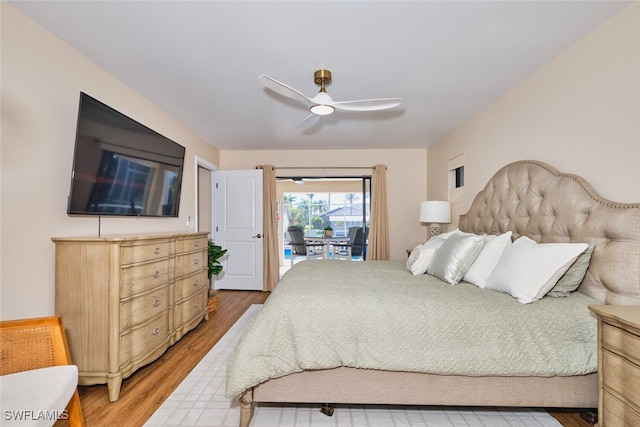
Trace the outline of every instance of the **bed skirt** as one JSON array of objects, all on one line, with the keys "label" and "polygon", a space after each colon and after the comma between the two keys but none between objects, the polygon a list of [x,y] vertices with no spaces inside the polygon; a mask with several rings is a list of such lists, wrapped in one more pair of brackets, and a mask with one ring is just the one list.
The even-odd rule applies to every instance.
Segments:
[{"label": "bed skirt", "polygon": [[437,375],[417,373],[381,371],[341,367],[335,369],[303,372],[269,380],[243,393],[240,399],[241,411],[240,427],[249,426],[253,402],[367,404],[467,406],[536,407],[596,408],[598,404],[597,387],[597,374],[565,377],[499,377],[495,376],[479,377]]}]

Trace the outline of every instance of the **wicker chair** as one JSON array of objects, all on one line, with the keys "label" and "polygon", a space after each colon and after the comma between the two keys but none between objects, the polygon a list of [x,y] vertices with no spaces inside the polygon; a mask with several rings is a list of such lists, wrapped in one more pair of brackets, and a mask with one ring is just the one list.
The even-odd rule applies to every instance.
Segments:
[{"label": "wicker chair", "polygon": [[[40,368],[60,367],[64,365],[72,365],[68,345],[61,318],[57,316],[49,317],[18,320],[0,321],[0,376],[19,373],[32,375],[38,372],[60,372],[62,369],[49,370],[45,371]],[[70,426],[85,426],[78,392],[76,387],[67,405],[65,414]],[[27,390],[30,395],[25,397],[29,407],[11,408],[18,410],[30,409],[39,410],[48,410],[53,408],[37,408],[32,406],[37,405],[36,397]],[[50,393],[61,387],[57,384],[42,384],[43,388],[48,388]],[[69,372],[75,373],[75,383],[77,387],[77,370],[65,369],[64,372],[68,379]],[[11,389],[5,389],[3,384],[3,394],[12,395]],[[4,378],[6,380],[16,376],[14,376]],[[23,383],[21,378],[17,383]],[[61,397],[65,402],[67,397]],[[51,378],[46,374],[44,378]],[[56,420],[51,420],[52,425]]]}]

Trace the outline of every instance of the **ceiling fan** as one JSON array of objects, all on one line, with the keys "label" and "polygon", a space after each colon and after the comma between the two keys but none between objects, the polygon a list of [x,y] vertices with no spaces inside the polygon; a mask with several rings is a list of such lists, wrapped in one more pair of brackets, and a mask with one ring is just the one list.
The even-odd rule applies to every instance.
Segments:
[{"label": "ceiling fan", "polygon": [[309,107],[310,113],[300,124],[299,127],[309,127],[315,125],[322,116],[332,114],[335,110],[354,111],[375,111],[389,109],[400,105],[402,98],[388,98],[370,99],[347,101],[334,101],[324,88],[332,83],[332,76],[329,70],[321,69],[314,72],[314,81],[316,85],[320,86],[320,91],[313,98],[308,97],[299,91],[264,74],[258,75],[258,80],[266,87],[280,94],[304,103]]}]

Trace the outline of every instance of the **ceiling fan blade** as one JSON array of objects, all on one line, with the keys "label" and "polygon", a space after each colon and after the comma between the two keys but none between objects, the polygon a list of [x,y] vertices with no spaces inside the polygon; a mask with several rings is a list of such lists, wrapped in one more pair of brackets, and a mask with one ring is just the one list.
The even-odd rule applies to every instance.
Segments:
[{"label": "ceiling fan blade", "polygon": [[352,111],[372,111],[383,110],[393,108],[401,104],[402,100],[401,98],[382,98],[378,99],[370,99],[350,101],[340,101],[331,103],[332,106],[339,110]]},{"label": "ceiling fan blade", "polygon": [[305,129],[311,128],[312,127],[318,123],[320,119],[320,116],[315,114],[310,114],[310,115],[306,117],[303,121],[299,123],[298,128]]},{"label": "ceiling fan blade", "polygon": [[312,103],[311,99],[297,90],[266,75],[267,74],[262,74],[258,76],[258,80],[266,87],[282,95],[296,100],[301,101],[310,106]]}]

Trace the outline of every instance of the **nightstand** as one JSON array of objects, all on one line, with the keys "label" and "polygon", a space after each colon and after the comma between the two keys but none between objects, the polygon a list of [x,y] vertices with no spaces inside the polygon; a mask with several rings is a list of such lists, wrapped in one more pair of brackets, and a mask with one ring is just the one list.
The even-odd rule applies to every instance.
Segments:
[{"label": "nightstand", "polygon": [[599,396],[598,401],[599,427],[640,426],[640,306],[593,305],[588,308],[598,316],[598,380]]}]

